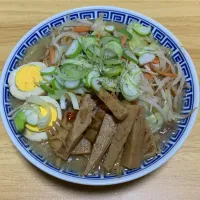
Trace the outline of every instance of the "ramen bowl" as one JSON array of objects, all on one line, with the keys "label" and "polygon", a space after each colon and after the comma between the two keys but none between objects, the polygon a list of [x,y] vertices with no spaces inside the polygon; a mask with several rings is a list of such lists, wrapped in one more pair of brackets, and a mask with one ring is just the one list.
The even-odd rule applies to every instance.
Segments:
[{"label": "ramen bowl", "polygon": [[67,21],[69,16],[71,20],[77,18],[83,19],[89,17],[95,19],[102,13],[104,13],[104,20],[116,22],[123,24],[128,24],[133,20],[135,20],[146,26],[151,26],[154,38],[160,42],[164,46],[168,47],[173,50],[172,58],[175,62],[180,64],[186,80],[190,88],[186,90],[186,94],[183,99],[183,107],[181,113],[185,114],[188,113],[199,105],[199,87],[197,75],[194,65],[189,55],[176,37],[162,25],[148,17],[133,11],[121,8],[104,6],[93,6],[91,7],[84,7],[65,11],[49,18],[45,20],[30,30],[17,44],[12,51],[7,60],[1,76],[0,91],[0,109],[3,122],[9,136],[14,144],[24,157],[39,169],[53,176],[63,180],[75,183],[89,185],[112,185],[130,181],[136,179],[154,171],[170,159],[183,144],[190,132],[195,122],[197,114],[197,108],[190,117],[180,121],[176,133],[165,144],[161,152],[155,157],[145,160],[138,169],[130,170],[124,170],[121,177],[117,177],[109,174],[103,175],[95,175],[81,176],[77,173],[60,168],[54,166],[33,150],[31,149],[27,140],[23,135],[17,132],[12,119],[7,115],[11,110],[11,105],[9,88],[8,83],[8,78],[11,72],[16,69],[20,60],[24,57],[26,49],[36,43],[42,38],[50,34],[53,27],[58,27]]}]

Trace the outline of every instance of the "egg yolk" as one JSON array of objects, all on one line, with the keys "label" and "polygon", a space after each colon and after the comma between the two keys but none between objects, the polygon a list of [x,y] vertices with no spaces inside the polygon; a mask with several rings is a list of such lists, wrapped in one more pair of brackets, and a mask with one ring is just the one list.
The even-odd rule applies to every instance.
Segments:
[{"label": "egg yolk", "polygon": [[40,70],[41,68],[38,66],[28,65],[23,67],[16,73],[15,82],[15,83],[18,89],[25,92],[34,90],[34,89],[38,87],[36,84],[37,83],[39,83],[42,79],[42,75],[41,77]]},{"label": "egg yolk", "polygon": [[[57,111],[54,107],[50,106],[51,115],[51,119],[49,125],[47,126],[52,126],[52,123],[57,120]],[[36,126],[32,126],[28,124],[26,124],[26,128],[27,128],[32,131],[35,132],[39,132],[44,131],[44,129],[40,129]],[[43,107],[40,107],[40,111],[43,116],[46,115],[47,112],[46,111]]]}]

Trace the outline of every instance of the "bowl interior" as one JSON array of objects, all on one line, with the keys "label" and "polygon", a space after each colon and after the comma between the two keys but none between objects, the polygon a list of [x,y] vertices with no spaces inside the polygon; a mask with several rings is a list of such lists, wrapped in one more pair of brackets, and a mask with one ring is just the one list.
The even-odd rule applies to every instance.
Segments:
[{"label": "bowl interior", "polygon": [[180,64],[186,78],[186,80],[191,89],[185,90],[186,94],[183,100],[183,106],[182,113],[187,113],[195,107],[197,107],[199,95],[198,96],[197,76],[192,62],[188,54],[181,46],[178,40],[166,29],[155,21],[140,14],[128,10],[112,7],[86,7],[67,11],[54,16],[44,21],[35,27],[22,38],[13,50],[7,61],[2,74],[1,83],[1,90],[2,94],[0,102],[1,104],[2,118],[8,133],[15,145],[26,158],[36,166],[46,172],[61,179],[77,183],[93,185],[101,185],[114,184],[131,180],[138,178],[156,169],[170,158],[180,147],[189,133],[195,120],[197,111],[190,117],[181,121],[178,125],[178,128],[176,132],[165,145],[161,153],[154,157],[144,161],[139,169],[131,170],[124,170],[121,178],[117,178],[112,175],[94,175],[83,177],[72,171],[68,171],[57,168],[45,160],[42,155],[37,154],[34,150],[31,149],[25,137],[17,132],[12,120],[8,116],[9,111],[11,110],[10,99],[10,95],[8,83],[8,78],[11,72],[18,66],[18,62],[23,58],[26,49],[37,42],[43,37],[49,35],[52,27],[58,27],[67,21],[69,16],[70,19],[80,18],[83,19],[87,17],[93,18],[97,18],[100,13],[104,13],[104,19],[110,21],[114,21],[119,23],[128,24],[133,20],[136,20],[146,26],[151,26],[154,37],[163,45],[172,49],[173,51],[172,58],[175,62]]}]

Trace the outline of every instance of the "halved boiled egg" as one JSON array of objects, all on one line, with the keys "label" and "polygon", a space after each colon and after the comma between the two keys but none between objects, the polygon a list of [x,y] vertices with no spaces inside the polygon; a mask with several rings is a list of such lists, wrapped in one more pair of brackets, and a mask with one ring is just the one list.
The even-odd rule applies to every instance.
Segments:
[{"label": "halved boiled egg", "polygon": [[[44,129],[39,129],[37,125],[34,125],[34,119],[35,121],[34,115],[31,124],[30,123],[26,123],[25,127],[26,127],[24,132],[24,136],[29,139],[33,141],[40,141],[47,140],[47,135],[45,131],[44,133]],[[58,117],[61,121],[62,119],[62,112],[59,103],[55,100],[51,98],[48,96],[40,96],[40,98],[47,102],[49,105],[50,106],[51,118],[49,123],[48,126],[51,126],[53,122],[57,120]],[[41,115],[44,116],[47,114],[45,109],[41,106],[39,107]],[[30,117],[31,112],[27,112],[27,116],[29,115]]]},{"label": "halved boiled egg", "polygon": [[44,92],[44,90],[40,88],[37,84],[38,83],[41,81],[42,81],[42,77],[40,73],[41,70],[46,68],[47,67],[44,63],[40,62],[32,62],[27,64],[26,64],[19,67],[13,71],[11,73],[8,79],[8,82],[10,89],[11,94],[18,99],[24,100],[28,97],[33,96],[31,95],[36,95],[38,96],[43,94]]}]

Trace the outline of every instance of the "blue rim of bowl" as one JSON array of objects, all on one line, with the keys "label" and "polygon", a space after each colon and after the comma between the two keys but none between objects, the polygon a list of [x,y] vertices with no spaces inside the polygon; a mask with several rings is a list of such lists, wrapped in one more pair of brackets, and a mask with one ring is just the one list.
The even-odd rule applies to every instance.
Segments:
[{"label": "blue rim of bowl", "polygon": [[[103,12],[112,12],[118,14],[120,13],[126,15],[134,16],[141,19],[144,23],[146,22],[151,25],[162,33],[170,39],[179,50],[184,58],[190,72],[192,80],[193,95],[192,108],[198,107],[199,103],[199,85],[197,76],[194,65],[188,53],[182,46],[178,39],[168,30],[160,24],[152,19],[141,14],[136,12],[121,8],[114,7],[110,6],[93,6],[89,7],[83,7],[62,12],[47,19],[37,25],[28,32],[17,44],[12,51],[7,60],[2,73],[1,77],[0,90],[1,94],[3,94],[0,100],[1,115],[3,120],[4,125],[12,141],[25,158],[38,168],[51,175],[63,180],[75,183],[87,185],[110,185],[117,184],[133,180],[141,177],[153,171],[158,168],[170,159],[182,145],[189,134],[195,121],[197,114],[198,110],[196,109],[192,115],[186,122],[185,126],[176,142],[172,145],[166,148],[164,155],[160,156],[152,162],[146,167],[144,166],[138,169],[126,173],[120,178],[113,176],[109,176],[105,178],[97,177],[80,177],[69,172],[62,171],[56,170],[56,168],[47,163],[42,163],[42,157],[35,155],[30,149],[29,151],[24,147],[24,143],[17,138],[12,129],[8,122],[8,118],[5,113],[4,96],[4,85],[6,81],[6,74],[9,70],[8,67],[14,56],[24,42],[34,33],[51,22],[62,17],[62,16],[66,16],[70,13],[83,12],[87,14],[93,11],[98,13]],[[113,20],[116,21],[120,18],[116,15],[117,20]]]}]

